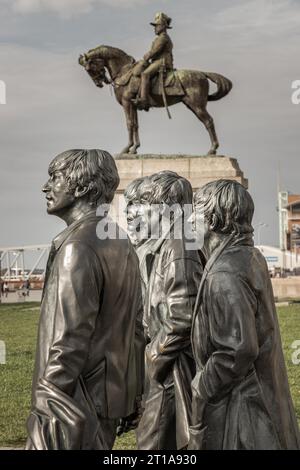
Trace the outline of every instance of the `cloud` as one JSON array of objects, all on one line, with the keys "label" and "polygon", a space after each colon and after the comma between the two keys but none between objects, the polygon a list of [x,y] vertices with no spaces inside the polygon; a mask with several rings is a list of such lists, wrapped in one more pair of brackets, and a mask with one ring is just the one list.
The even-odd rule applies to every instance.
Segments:
[{"label": "cloud", "polygon": [[[53,156],[68,148],[104,148],[113,153],[118,153],[128,140],[122,109],[107,88],[97,89],[86,73],[77,63],[78,54],[101,42],[116,45],[138,58],[146,51],[152,39],[152,29],[144,31],[143,26],[154,8],[162,8],[153,0],[144,8],[129,9],[135,2],[109,1],[116,9],[100,8],[107,3],[99,0],[81,2],[60,0],[48,2],[47,8],[43,5],[13,16],[7,6],[1,14],[0,30],[4,40],[0,46],[1,79],[7,84],[7,104],[1,107],[1,139],[0,204],[1,224],[0,245],[46,243],[62,228],[56,218],[48,217],[45,212],[45,204],[40,189],[47,175],[47,165]],[[297,38],[300,6],[291,0],[263,1],[216,0],[212,2],[189,1],[194,6],[189,9],[179,0],[172,0],[168,12],[174,20],[174,27],[171,33],[175,47],[175,65],[179,68],[191,68],[219,72],[233,80],[234,86],[229,96],[219,102],[209,103],[208,110],[214,119],[221,145],[220,152],[238,158],[241,168],[249,179],[250,189],[256,204],[254,224],[263,221],[269,225],[262,233],[262,243],[277,244],[278,218],[276,207],[276,171],[278,160],[282,161],[283,188],[296,192],[299,190],[299,107],[291,103],[291,81],[299,79],[298,44]],[[209,148],[209,138],[204,126],[182,105],[171,107],[172,121],[168,120],[163,110],[152,110],[148,113],[140,113],[141,153],[172,153],[201,154]],[[93,10],[89,17],[79,15],[75,21],[58,22],[57,17],[77,14],[88,6]],[[0,5],[16,5],[18,0],[0,0]],[[128,10],[117,8],[121,5],[127,6]],[[43,13],[35,16],[33,11]]]},{"label": "cloud", "polygon": [[90,12],[94,7],[104,5],[115,7],[128,8],[142,3],[146,3],[148,0],[1,0],[10,5],[14,12],[19,13],[26,14],[44,12],[50,12],[55,13],[62,17],[66,18]]},{"label": "cloud", "polygon": [[245,35],[252,34],[256,31],[260,33],[271,34],[277,34],[287,32],[290,34],[296,28],[299,32],[300,20],[300,5],[298,1],[292,0],[248,0],[241,3],[237,3],[219,12],[214,19],[214,25],[216,29],[226,31],[233,33],[238,30],[243,30]]}]

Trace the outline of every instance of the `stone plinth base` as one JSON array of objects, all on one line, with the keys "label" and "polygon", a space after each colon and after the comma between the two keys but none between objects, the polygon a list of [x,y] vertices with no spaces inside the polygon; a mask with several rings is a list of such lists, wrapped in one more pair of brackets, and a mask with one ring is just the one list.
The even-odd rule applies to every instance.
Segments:
[{"label": "stone plinth base", "polygon": [[271,280],[275,299],[281,300],[284,299],[299,299],[300,295],[300,276],[294,276],[289,278],[272,278]]},{"label": "stone plinth base", "polygon": [[140,177],[149,175],[164,170],[171,170],[188,179],[190,182],[194,191],[210,181],[224,178],[238,181],[247,188],[248,182],[240,168],[237,159],[219,155],[215,156],[210,156],[170,155],[158,154],[128,155],[115,155],[116,164],[118,168],[120,179],[120,183],[112,205],[112,211],[114,216],[119,222],[124,229],[126,226],[123,216],[123,210],[120,210],[120,199],[127,185],[133,180]]},{"label": "stone plinth base", "polygon": [[119,155],[115,157],[120,177],[120,184],[118,188],[118,193],[123,192],[126,187],[133,179],[144,176],[147,176],[162,170],[171,170],[190,180],[193,190],[195,190],[207,183],[214,180],[223,178],[236,180],[242,184],[247,188],[249,180],[245,179],[236,159],[225,156],[201,156],[179,155],[162,155],[146,154],[137,156],[127,155]]}]

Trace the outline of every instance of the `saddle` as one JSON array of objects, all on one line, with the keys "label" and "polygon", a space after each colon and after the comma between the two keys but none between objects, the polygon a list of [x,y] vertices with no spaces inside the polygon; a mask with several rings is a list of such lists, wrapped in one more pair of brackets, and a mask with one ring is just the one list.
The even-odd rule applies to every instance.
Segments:
[{"label": "saddle", "polygon": [[[128,69],[120,76],[115,79],[115,86],[124,86],[132,84],[132,88],[136,90],[138,80],[138,89],[141,80],[140,76],[143,70],[143,66],[140,62],[136,63]],[[164,76],[164,87],[166,96],[184,96],[185,92],[181,83],[179,74],[176,69],[165,72],[167,73]],[[159,75],[155,75],[151,81],[151,95],[161,95],[160,86],[160,79]]]}]

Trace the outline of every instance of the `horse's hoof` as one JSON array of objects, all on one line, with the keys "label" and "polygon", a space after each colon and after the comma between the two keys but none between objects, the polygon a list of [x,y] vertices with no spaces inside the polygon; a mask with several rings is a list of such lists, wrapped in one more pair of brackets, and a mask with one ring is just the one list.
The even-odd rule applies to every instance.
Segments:
[{"label": "horse's hoof", "polygon": [[208,151],[210,152],[207,153],[207,156],[212,155],[216,155],[217,154],[217,150],[212,149]]},{"label": "horse's hoof", "polygon": [[129,152],[130,147],[127,147],[123,149],[120,153],[120,155],[124,154],[128,154]]},{"label": "horse's hoof", "polygon": [[138,149],[134,148],[130,150],[129,153],[129,154],[133,154],[133,155],[137,154],[137,150]]}]

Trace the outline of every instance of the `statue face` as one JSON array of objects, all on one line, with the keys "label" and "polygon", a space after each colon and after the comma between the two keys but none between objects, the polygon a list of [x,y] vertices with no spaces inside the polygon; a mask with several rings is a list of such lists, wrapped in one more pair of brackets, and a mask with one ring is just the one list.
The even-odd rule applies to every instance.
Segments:
[{"label": "statue face", "polygon": [[68,188],[64,172],[62,171],[55,171],[49,173],[49,178],[41,190],[46,194],[47,206],[47,212],[50,214],[54,214],[59,216],[59,215],[67,212],[73,205],[76,199],[74,194],[70,192],[69,188]]},{"label": "statue face", "polygon": [[166,27],[162,24],[158,24],[154,26],[155,30],[155,34],[157,35],[166,30]]},{"label": "statue face", "polygon": [[202,207],[197,205],[194,209],[192,216],[192,222],[194,233],[195,231],[196,238],[199,242],[207,238],[210,232],[209,227],[209,225],[204,217],[204,212]]},{"label": "statue face", "polygon": [[136,204],[130,204],[127,208],[126,210],[127,226],[128,235],[132,244],[136,246],[141,242],[140,237],[141,232],[140,231],[139,209],[139,206]]},{"label": "statue face", "polygon": [[106,75],[105,64],[103,60],[98,58],[99,59],[93,58],[95,59],[90,59],[86,61],[84,65],[85,69],[94,81],[97,86],[101,88],[103,87],[103,83],[109,84],[108,83],[110,82],[108,77]]}]

